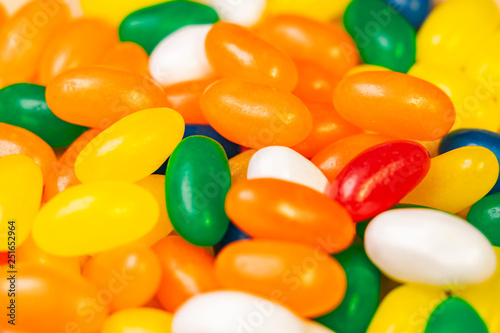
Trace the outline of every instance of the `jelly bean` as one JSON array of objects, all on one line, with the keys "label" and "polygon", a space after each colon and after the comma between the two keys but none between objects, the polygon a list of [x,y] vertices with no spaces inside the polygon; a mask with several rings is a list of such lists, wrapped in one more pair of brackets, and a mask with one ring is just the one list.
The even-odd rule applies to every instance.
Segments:
[{"label": "jelly bean", "polygon": [[[222,290],[196,295],[188,300],[174,315],[172,326],[172,333],[183,333],[187,332],[208,333],[215,332],[220,333],[247,332],[258,333],[276,332],[299,333],[306,333],[301,318],[285,307],[263,298],[243,292]],[[255,324],[258,319],[258,325]]]},{"label": "jelly bean", "polygon": [[97,135],[102,132],[98,129],[89,129],[77,138],[66,150],[56,163],[52,165],[52,169],[45,186],[44,193],[44,201],[48,201],[54,196],[68,188],[81,183],[76,176],[74,169],[74,165],[77,157],[82,150],[86,147],[88,143],[92,141]]},{"label": "jelly bean", "polygon": [[214,258],[202,248],[194,246],[178,236],[168,236],[154,245],[153,249],[160,259],[162,270],[162,280],[157,295],[160,302],[167,311],[175,311],[183,303],[194,295],[218,289],[219,285],[215,277],[214,262]]},{"label": "jelly bean", "polygon": [[165,175],[150,175],[135,183],[138,185],[149,191],[155,198],[158,204],[160,212],[158,220],[153,229],[140,239],[136,242],[147,247],[153,246],[156,242],[165,237],[173,231],[173,227],[168,216],[166,205],[165,192]]},{"label": "jelly bean", "polygon": [[243,180],[247,180],[248,166],[250,161],[253,156],[258,150],[251,149],[241,153],[241,154],[237,155],[229,160],[229,165],[231,173],[231,182],[233,186],[237,183]]},{"label": "jelly bean", "polygon": [[130,243],[139,239],[152,229],[158,219],[159,211],[155,198],[146,190],[136,185],[122,182],[98,182],[74,186],[57,195],[40,210],[34,222],[32,235],[37,245],[43,250],[55,255],[66,256],[73,256],[97,253]]},{"label": "jelly bean", "polygon": [[237,155],[241,152],[241,146],[238,145],[226,139],[214,130],[211,126],[207,125],[186,125],[184,136],[183,138],[186,138],[190,136],[205,136],[210,138],[218,142],[224,149],[228,158],[231,158]]},{"label": "jelly bean", "polygon": [[147,6],[152,6],[166,1],[164,0],[128,0],[120,2],[119,7],[115,3],[107,2],[103,2],[99,0],[81,0],[81,5],[85,16],[98,17],[116,25],[120,24],[125,17],[131,13]]},{"label": "jelly bean", "polygon": [[311,160],[323,173],[327,177],[328,181],[332,182],[347,164],[360,153],[376,145],[393,140],[392,138],[376,134],[357,134],[339,140],[324,148],[315,155]]},{"label": "jelly bean", "polygon": [[[160,262],[155,253],[151,250],[147,248],[128,246],[103,252],[98,254],[90,259],[85,265],[82,273],[85,278],[101,290],[108,290],[109,299],[108,303],[111,311],[115,311],[126,308],[138,307],[144,305],[155,295],[160,283],[161,277],[161,269]],[[125,281],[117,278],[116,272],[127,277]]]},{"label": "jelly bean", "polygon": [[223,22],[215,23],[207,36],[205,44],[207,56],[214,70],[222,77],[236,78],[269,85],[278,88],[289,91],[293,90],[297,83],[297,70],[293,62],[289,56],[244,28],[235,24]]},{"label": "jelly bean", "polygon": [[296,86],[292,93],[304,101],[309,101],[330,103],[333,92],[341,77],[336,77],[325,70],[313,62],[308,61],[296,60],[295,62],[298,74],[298,81]]},{"label": "jelly bean", "polygon": [[[354,125],[366,130],[373,131],[398,138],[428,141],[438,139],[444,136],[454,124],[455,118],[455,110],[450,98],[440,89],[432,84],[420,79],[404,74],[386,71],[357,73],[347,76],[340,82],[335,91],[333,101],[339,114]],[[353,99],[357,103],[352,103]]]},{"label": "jelly bean", "polygon": [[366,64],[360,64],[350,69],[345,75],[355,74],[358,73],[362,72],[381,71],[390,71],[388,68],[376,65]]},{"label": "jelly bean", "polygon": [[31,158],[21,155],[9,155],[0,158],[0,186],[3,190],[0,193],[0,251],[15,250],[16,246],[21,245],[29,235],[33,221],[39,209],[43,187],[43,178],[42,173],[38,165]]},{"label": "jelly bean", "polygon": [[58,76],[47,86],[46,99],[49,107],[56,116],[68,122],[84,126],[103,129],[120,119],[136,111],[158,107],[165,107],[166,99],[163,91],[156,83],[149,79],[140,75],[111,68],[95,68],[79,68],[70,70]]},{"label": "jelly bean", "polygon": [[346,165],[333,182],[327,192],[330,197],[336,200],[347,209],[356,223],[374,216],[386,210],[396,204],[407,194],[420,183],[429,170],[430,164],[430,158],[427,151],[420,144],[408,141],[394,141],[378,145],[361,153]]},{"label": "jelly bean", "polygon": [[68,123],[56,117],[48,107],[45,98],[45,87],[25,83],[8,86],[0,90],[0,121],[27,129],[40,137],[53,147],[63,147],[68,145],[74,141],[86,128]]},{"label": "jelly bean", "polygon": [[226,246],[231,243],[237,241],[250,239],[250,236],[245,233],[240,229],[232,223],[230,223],[228,229],[220,242],[214,246],[214,253],[217,254]]},{"label": "jelly bean", "polygon": [[0,2],[0,30],[8,19],[7,13],[3,5]]},{"label": "jelly bean", "polygon": [[206,2],[217,11],[222,21],[227,22],[235,23],[242,26],[252,26],[259,22],[262,17],[268,2],[267,0],[243,0],[233,3],[221,2],[217,0],[209,0]]},{"label": "jelly bean", "polygon": [[182,141],[174,151],[168,165],[166,175],[166,199],[169,216],[176,231],[188,241],[198,246],[211,246],[217,244],[223,237],[227,229],[229,222],[224,210],[224,201],[231,184],[231,180],[227,157],[222,147],[215,141],[209,138],[201,136],[192,136]]},{"label": "jelly bean", "polygon": [[[467,215],[467,221],[469,222],[484,234],[494,246],[500,246],[500,194],[496,193],[485,197],[473,204]],[[479,179],[477,184],[479,184]]]},{"label": "jelly bean", "polygon": [[424,21],[430,11],[432,5],[432,1],[428,0],[405,1],[393,0],[383,0],[387,3],[393,7],[414,27],[418,28]]},{"label": "jelly bean", "polygon": [[325,21],[327,21],[338,18],[342,15],[350,0],[325,1],[319,0],[296,0],[292,2],[287,0],[268,0],[268,4],[266,8],[266,13],[271,15],[285,13],[296,14],[315,19]]},{"label": "jelly bean", "polygon": [[304,156],[309,159],[313,157],[322,149],[334,142],[351,135],[361,133],[361,129],[355,127],[338,115],[338,114],[331,103],[305,103],[311,114],[313,122],[313,129],[309,136],[302,142],[292,148]]},{"label": "jelly bean", "polygon": [[328,180],[314,164],[293,150],[289,148],[277,146],[270,146],[262,149],[256,152],[250,161],[248,168],[247,179],[264,178],[274,178],[296,183],[309,187],[323,194],[328,184]]},{"label": "jelly bean", "polygon": [[306,321],[302,324],[304,324],[306,331],[306,333],[336,333],[328,329],[324,326],[313,321]]},{"label": "jelly bean", "polygon": [[110,67],[138,74],[144,76],[149,76],[149,55],[138,45],[131,42],[126,42],[122,43],[117,43],[101,56],[97,63],[99,65]]},{"label": "jelly bean", "polygon": [[325,251],[331,253],[339,252],[345,249],[352,243],[355,233],[354,225],[351,218],[347,212],[341,205],[322,194],[305,186],[281,180],[264,178],[243,181],[232,187],[228,193],[226,200],[226,212],[233,223],[249,235],[253,237],[271,240],[288,241],[314,246],[319,246]]},{"label": "jelly bean", "polygon": [[204,25],[193,25],[184,27],[174,32],[162,40],[155,48],[151,54],[149,65],[150,72],[153,78],[163,86],[168,86],[187,81],[208,79],[212,78],[216,75],[209,62],[205,49],[205,43],[206,37],[212,26],[209,23]]},{"label": "jelly bean", "polygon": [[[481,146],[486,148],[493,152],[500,162],[500,134],[484,130],[476,129],[462,129],[453,132],[444,137],[439,146],[439,153],[442,154],[451,150],[466,146]],[[495,193],[500,191],[500,180],[499,178],[490,193]]]},{"label": "jelly bean", "polygon": [[9,253],[7,252],[0,252],[0,267],[7,264],[9,261]]},{"label": "jelly bean", "polygon": [[395,332],[400,333],[423,333],[429,317],[438,304],[445,299],[446,295],[441,289],[425,286],[403,285],[390,292],[383,300],[370,324],[367,333]]},{"label": "jelly bean", "polygon": [[486,148],[470,146],[455,149],[432,159],[429,172],[420,184],[401,200],[401,202],[415,204],[434,208],[452,213],[457,213],[475,203],[489,192],[493,187],[497,181],[499,170],[498,161],[493,153]]},{"label": "jelly bean", "polygon": [[431,315],[425,330],[425,333],[466,333],[471,332],[484,333],[488,333],[488,330],[485,324],[474,309],[465,301],[457,297],[450,297],[437,306]]},{"label": "jelly bean", "polygon": [[371,262],[366,255],[361,245],[353,244],[348,250],[334,256],[344,268],[347,278],[347,286],[346,295],[339,307],[332,312],[324,316],[317,318],[316,320],[329,328],[338,332],[351,333],[365,333],[370,322],[378,307],[380,295],[380,272]]},{"label": "jelly bean", "polygon": [[202,96],[200,102],[203,114],[213,128],[228,140],[250,148],[260,148],[272,145],[292,146],[301,142],[308,136],[312,128],[312,118],[305,105],[297,98],[288,92],[265,85],[234,79],[223,79],[211,85]]},{"label": "jelly bean", "polygon": [[450,98],[454,105],[456,113],[456,120],[450,131],[456,130],[462,128],[477,128],[497,131],[500,126],[500,115],[491,94],[485,98],[484,95],[477,95],[481,84],[472,80],[457,70],[441,68],[432,65],[416,64],[409,70],[408,74],[425,80],[435,85],[443,90]]},{"label": "jelly bean", "polygon": [[315,63],[329,72],[336,77],[340,77],[359,62],[359,56],[355,44],[348,34],[340,27],[334,24],[316,21],[302,16],[290,15],[278,15],[278,16],[267,18],[257,27],[257,33],[264,39],[287,53],[295,60],[303,60]]},{"label": "jelly bean", "polygon": [[359,50],[361,57],[365,63],[386,67],[392,70],[405,73],[411,67],[415,61],[416,47],[416,32],[408,22],[393,8],[381,0],[354,0],[349,5],[344,15],[344,24],[347,30],[353,38]]},{"label": "jelly bean", "polygon": [[390,210],[379,215],[370,222],[366,231],[364,243],[367,255],[386,275],[398,281],[404,281],[439,286],[456,286],[481,283],[491,277],[496,267],[496,258],[492,246],[484,235],[468,223],[460,218],[450,214],[436,210],[419,208],[407,208]]},{"label": "jelly bean", "polygon": [[132,309],[125,309],[114,313],[106,319],[101,330],[102,333],[120,333],[133,331],[147,333],[171,333],[171,327],[173,318],[172,314],[161,310],[149,308],[134,308]]},{"label": "jelly bean", "polygon": [[163,108],[157,108],[140,111],[132,114],[120,120],[94,138],[79,154],[75,163],[75,174],[82,183],[109,180],[117,180],[135,182],[151,174],[161,166],[163,162],[167,159],[181,140],[184,132],[184,123],[182,117],[174,110]]},{"label": "jelly bean", "polygon": [[67,6],[58,0],[50,2],[42,0],[37,0],[28,3],[4,24],[0,32],[0,87],[2,87],[16,83],[29,82],[34,76],[38,67],[40,57],[53,33],[61,24],[69,19],[69,12]]},{"label": "jelly bean", "polygon": [[213,80],[200,80],[196,81],[188,81],[169,86],[164,89],[167,99],[169,107],[179,112],[183,117],[187,125],[188,124],[208,124],[201,111],[200,104],[200,99],[203,93],[209,85],[213,83]]},{"label": "jelly bean", "polygon": [[31,132],[22,128],[3,123],[0,123],[0,157],[15,154],[25,155],[33,159],[42,171],[44,181],[47,181],[52,167],[56,162],[56,157],[54,152],[50,146],[44,141],[42,139]]},{"label": "jelly bean", "polygon": [[[15,328],[27,332],[38,332],[42,333],[57,332],[63,332],[69,327],[73,327],[84,333],[94,332],[98,331],[107,316],[108,308],[105,302],[97,302],[98,290],[80,276],[74,273],[49,267],[45,265],[19,265],[16,280],[15,300],[17,305],[15,310],[16,314]],[[9,304],[8,292],[10,288],[10,280],[2,279],[0,283],[0,304]],[[1,272],[1,276],[7,276],[7,267]]]},{"label": "jelly bean", "polygon": [[467,60],[480,45],[490,43],[489,36],[500,23],[500,14],[498,8],[493,1],[487,0],[477,0],[472,7],[469,1],[465,0],[451,0],[436,7],[430,14],[418,32],[417,41],[417,60],[425,63],[429,63],[444,67],[461,68]]},{"label": "jelly bean", "polygon": [[[41,84],[46,85],[58,75],[72,68],[94,65],[103,54],[114,44],[118,41],[117,34],[114,28],[109,24],[98,19],[88,18],[80,18],[69,23],[61,27],[59,31],[52,37],[50,43],[47,44],[40,61],[38,76],[37,81]],[[88,43],[89,39],[93,42]]]},{"label": "jelly bean", "polygon": [[319,248],[310,247],[295,243],[261,240],[248,240],[231,243],[218,254],[215,264],[217,278],[225,288],[243,290],[274,299],[285,304],[298,313],[305,316],[318,316],[327,313],[337,307],[344,297],[346,288],[346,278],[343,270],[336,260],[328,256]]}]

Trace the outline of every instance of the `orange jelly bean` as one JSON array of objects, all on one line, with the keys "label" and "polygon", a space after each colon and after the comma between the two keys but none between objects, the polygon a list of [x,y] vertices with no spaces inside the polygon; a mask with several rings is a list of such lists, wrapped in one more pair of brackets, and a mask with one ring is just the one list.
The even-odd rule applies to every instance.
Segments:
[{"label": "orange jelly bean", "polygon": [[200,103],[203,114],[213,128],[228,140],[243,146],[257,149],[271,145],[292,146],[301,142],[308,136],[312,128],[312,118],[307,108],[299,99],[288,92],[265,85],[236,79],[222,79],[210,86],[201,97]]},{"label": "orange jelly bean", "polygon": [[338,77],[342,76],[353,67],[359,63],[359,55],[356,46],[354,42],[345,30],[335,24],[317,21],[305,17],[294,15],[278,15],[264,20],[256,29],[257,34],[275,46],[283,50],[295,60],[304,60],[316,63],[334,75]]},{"label": "orange jelly bean", "polygon": [[0,30],[8,19],[6,11],[4,7],[0,3]]},{"label": "orange jelly bean", "polygon": [[232,243],[223,248],[217,257],[215,265],[217,277],[221,284],[226,288],[243,290],[269,298],[285,304],[298,313],[307,317],[316,317],[329,312],[338,306],[344,297],[346,289],[346,277],[343,269],[339,263],[320,249],[295,243],[261,240],[246,240]]},{"label": "orange jelly bean", "polygon": [[226,213],[233,223],[248,235],[260,239],[291,241],[312,246],[319,246],[325,251],[331,253],[339,252],[345,249],[352,243],[355,233],[354,224],[349,214],[340,204],[324,195],[308,187],[282,180],[267,178],[261,178],[242,181],[232,186],[226,198]]},{"label": "orange jelly bean", "polygon": [[47,86],[46,95],[48,106],[55,115],[68,122],[94,128],[104,129],[120,119],[134,112],[151,108],[163,107],[167,104],[164,92],[160,86],[153,81],[140,75],[111,68],[99,67],[87,67],[70,70],[58,76]]},{"label": "orange jelly bean", "polygon": [[[17,318],[15,328],[21,331],[39,333],[65,332],[69,329],[75,332],[98,332],[109,312],[103,290],[99,291],[87,281],[77,274],[45,265],[35,265],[29,264],[18,266],[18,272],[16,278],[16,314]],[[4,278],[0,282],[0,304],[9,304],[8,291],[10,287],[10,281]],[[6,320],[1,320],[0,329],[10,327]],[[9,269],[5,266],[0,272],[1,277],[10,276],[5,272]]]},{"label": "orange jelly bean", "polygon": [[25,155],[33,159],[37,165],[41,168],[44,180],[44,182],[47,182],[53,166],[56,162],[56,157],[52,148],[44,141],[39,137],[31,132],[22,128],[4,123],[0,123],[0,157],[15,154]]},{"label": "orange jelly bean", "polygon": [[70,187],[81,184],[75,174],[74,167],[76,159],[82,149],[102,131],[98,129],[89,129],[77,138],[68,148],[58,160],[52,169],[44,190],[44,201],[46,202],[59,193]]},{"label": "orange jelly bean", "polygon": [[332,182],[344,167],[355,157],[367,149],[382,143],[394,140],[393,138],[388,137],[377,134],[359,134],[344,138],[326,147],[317,153],[311,160],[323,173],[327,178],[329,182]]},{"label": "orange jelly bean", "polygon": [[38,75],[38,83],[42,85],[46,85],[56,76],[72,68],[94,65],[111,46],[118,42],[118,35],[116,29],[104,21],[92,18],[80,18],[60,27],[59,31],[55,33],[51,40],[47,45],[41,59],[40,67]]},{"label": "orange jelly bean", "polygon": [[229,160],[229,166],[231,174],[231,183],[233,186],[237,183],[243,180],[246,180],[247,178],[248,167],[250,160],[257,151],[256,149],[251,149],[243,152],[235,156]]},{"label": "orange jelly bean", "polygon": [[37,0],[28,3],[4,24],[0,32],[0,88],[11,84],[25,82],[30,82],[35,76],[41,55],[53,33],[60,25],[69,19],[69,11],[66,5],[62,2],[58,0],[51,1]]},{"label": "orange jelly bean", "polygon": [[305,102],[311,114],[313,121],[313,127],[309,136],[302,142],[292,148],[307,158],[310,159],[323,148],[338,140],[351,135],[357,134],[362,132],[360,128],[355,127],[338,115],[335,109],[331,103],[309,103]]},{"label": "orange jelly bean", "polygon": [[198,80],[196,81],[188,81],[169,86],[164,88],[168,103],[168,107],[180,113],[183,117],[186,124],[209,124],[202,113],[200,105],[200,98],[208,86],[214,82],[213,80]]},{"label": "orange jelly bean", "polygon": [[160,258],[163,276],[157,295],[157,297],[164,308],[168,311],[173,312],[185,301],[192,296],[199,293],[216,290],[219,286],[215,276],[214,263],[214,258],[202,248],[192,245],[182,238],[178,236],[169,236],[156,243],[152,248]]},{"label": "orange jelly bean", "polygon": [[406,74],[388,71],[378,71],[374,72],[362,72],[346,76],[335,89],[333,101],[339,114],[354,125],[364,129],[401,139],[429,141],[439,139],[448,133],[455,120],[455,112],[453,104],[448,96],[439,88],[428,82]]},{"label": "orange jelly bean", "polygon": [[145,76],[149,76],[149,56],[143,48],[137,44],[132,42],[124,42],[122,43],[118,43],[111,47],[101,58],[97,63],[97,64],[135,73]]},{"label": "orange jelly bean", "polygon": [[292,60],[289,56],[263,40],[244,28],[235,24],[223,22],[217,22],[212,28],[207,35],[205,44],[208,59],[218,74],[224,77],[238,78],[254,82],[266,84],[285,90],[290,91],[294,88],[297,82],[297,70]]},{"label": "orange jelly bean", "polygon": [[111,310],[114,311],[122,309],[142,306],[152,299],[156,292],[160,283],[161,275],[161,268],[159,260],[154,252],[147,248],[130,246],[126,246],[99,253],[88,261],[84,267],[83,272],[83,276],[94,285],[102,290],[109,290],[110,297],[109,304]]},{"label": "orange jelly bean", "polygon": [[331,74],[313,62],[297,60],[295,61],[298,72],[298,83],[292,93],[304,101],[309,101],[331,103],[331,99],[335,88],[341,79]]}]

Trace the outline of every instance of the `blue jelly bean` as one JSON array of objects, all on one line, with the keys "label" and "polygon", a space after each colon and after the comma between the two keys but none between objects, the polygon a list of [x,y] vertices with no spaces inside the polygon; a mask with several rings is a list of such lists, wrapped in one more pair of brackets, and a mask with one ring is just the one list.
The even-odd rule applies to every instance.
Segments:
[{"label": "blue jelly bean", "polygon": [[431,7],[431,1],[427,0],[383,0],[387,3],[396,9],[413,27],[417,28],[421,26],[430,11]]}]

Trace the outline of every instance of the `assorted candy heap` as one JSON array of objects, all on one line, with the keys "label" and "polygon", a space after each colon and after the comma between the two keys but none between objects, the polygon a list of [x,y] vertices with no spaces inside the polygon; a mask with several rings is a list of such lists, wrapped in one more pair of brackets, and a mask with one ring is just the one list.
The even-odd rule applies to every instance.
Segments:
[{"label": "assorted candy heap", "polygon": [[327,333],[500,333],[500,269],[496,267],[500,256],[500,11],[493,0],[449,0],[436,5],[427,0],[296,0],[171,0],[77,1],[27,0],[15,13],[9,0],[9,12],[0,7],[0,302],[3,310],[0,333]]}]

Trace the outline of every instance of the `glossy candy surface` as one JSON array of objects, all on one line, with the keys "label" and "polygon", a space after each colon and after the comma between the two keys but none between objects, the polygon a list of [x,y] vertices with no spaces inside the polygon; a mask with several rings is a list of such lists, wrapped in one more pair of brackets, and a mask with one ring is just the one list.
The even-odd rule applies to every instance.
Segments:
[{"label": "glossy candy surface", "polygon": [[172,333],[171,328],[173,315],[165,311],[151,308],[131,308],[118,311],[109,316],[104,323],[101,330],[102,333],[120,333],[134,331],[144,333]]},{"label": "glossy candy surface", "polygon": [[163,0],[130,0],[122,1],[118,7],[115,3],[106,2],[102,2],[99,0],[81,0],[81,6],[85,15],[88,16],[98,17],[103,19],[116,26],[130,13],[145,7],[155,5],[164,2]]},{"label": "glossy candy surface", "polygon": [[[224,248],[218,255],[216,259],[216,276],[224,288],[245,290],[265,297],[269,297],[285,304],[304,316],[316,316],[324,314],[332,310],[339,305],[344,296],[346,288],[346,278],[343,270],[336,260],[330,257],[319,248],[310,247],[295,243],[260,240],[248,240],[232,243]],[[306,301],[310,299],[316,299],[314,303]]]},{"label": "glossy candy surface", "polygon": [[220,2],[217,0],[206,0],[205,2],[218,12],[221,21],[233,23],[243,26],[251,27],[260,21],[265,11],[269,6],[269,1],[265,0],[241,0],[236,3]]},{"label": "glossy candy surface", "polygon": [[191,136],[205,136],[210,138],[218,142],[223,148],[228,158],[231,158],[237,155],[241,152],[241,146],[230,141],[226,139],[217,132],[209,125],[200,125],[188,124],[185,129],[184,138]]},{"label": "glossy candy surface", "polygon": [[430,0],[398,1],[400,0],[383,0],[387,3],[393,7],[413,26],[417,28],[423,23],[432,6],[432,1]]},{"label": "glossy candy surface", "polygon": [[250,149],[235,156],[229,160],[229,165],[231,173],[231,180],[232,186],[239,182],[247,179],[248,166],[253,155],[258,151],[254,149]]},{"label": "glossy candy surface", "polygon": [[292,93],[303,101],[330,103],[335,88],[341,78],[330,73],[312,61],[299,60],[295,60],[298,76],[297,84]]},{"label": "glossy candy surface", "polygon": [[349,2],[348,0],[339,0],[331,2],[327,2],[320,0],[296,0],[292,2],[285,0],[269,0],[265,12],[272,15],[285,13],[302,15],[313,19],[327,21],[339,18],[345,9]]},{"label": "glossy candy surface", "polygon": [[226,155],[222,147],[215,141],[209,138],[201,136],[192,136],[183,140],[174,151],[169,161],[166,174],[166,199],[169,216],[176,231],[191,243],[201,246],[212,246],[219,242],[226,232],[229,222],[224,210],[224,201],[231,184],[230,172]]},{"label": "glossy candy surface", "polygon": [[193,81],[187,81],[165,87],[164,91],[168,102],[167,106],[179,112],[182,115],[186,124],[208,124],[201,111],[200,104],[200,99],[203,93],[209,85],[213,83],[213,80],[197,80]]},{"label": "glossy candy surface", "polygon": [[149,76],[149,55],[138,45],[131,42],[125,42],[123,43],[117,43],[103,54],[97,63],[97,65],[111,67],[139,74],[143,76]]},{"label": "glossy candy surface", "polygon": [[337,201],[347,209],[356,223],[374,216],[386,210],[394,205],[420,183],[430,168],[430,157],[424,147],[417,143],[406,141],[393,141],[378,145],[360,154],[348,163],[335,179],[327,191],[328,196]]},{"label": "glossy candy surface", "polygon": [[306,106],[297,98],[286,91],[273,88],[269,86],[236,79],[222,79],[210,86],[201,97],[200,103],[203,114],[213,128],[229,140],[246,147],[255,148],[260,148],[273,145],[292,146],[301,142],[310,134],[312,127],[312,118]]},{"label": "glossy candy surface", "polygon": [[232,223],[230,223],[228,229],[225,234],[221,241],[216,245],[214,247],[214,253],[217,255],[223,248],[229,244],[237,241],[250,239],[251,237],[245,233],[240,229]]},{"label": "glossy candy surface", "polygon": [[[380,72],[366,72],[354,74],[345,77],[336,88],[333,99],[335,107],[339,114],[354,125],[366,130],[374,131],[379,133],[397,138],[419,140],[435,140],[445,136],[455,121],[455,114],[454,107],[449,97],[437,87],[423,80],[404,74],[386,71]],[[351,102],[356,99],[356,103]]]},{"label": "glossy candy surface", "polygon": [[473,204],[467,215],[467,221],[473,225],[485,235],[494,246],[500,246],[500,193],[492,194],[485,197]]},{"label": "glossy candy surface", "polygon": [[32,84],[22,83],[9,86],[0,90],[0,121],[6,123],[24,128],[32,132],[37,135],[53,147],[63,147],[72,143],[86,128],[65,122],[54,115],[48,107],[45,98],[45,87]]},{"label": "glossy candy surface", "polygon": [[474,309],[465,301],[457,297],[449,297],[436,307],[436,308],[431,315],[425,330],[425,333],[465,333],[469,332],[488,333],[488,330],[485,324]]}]

